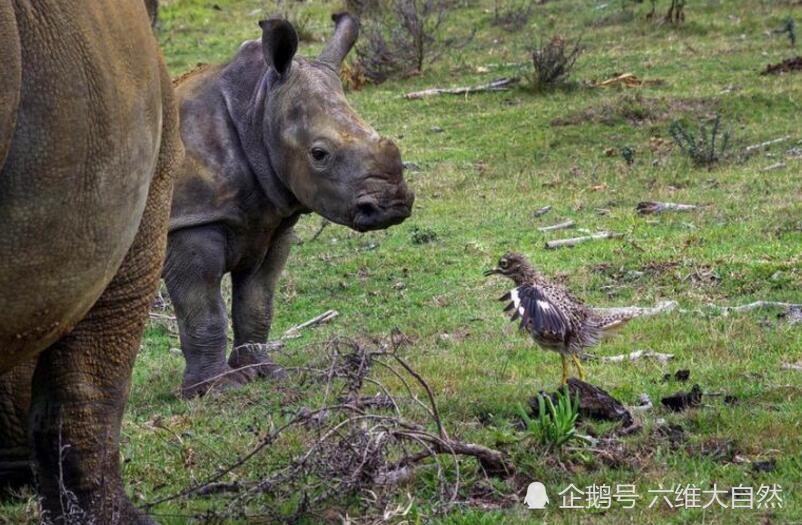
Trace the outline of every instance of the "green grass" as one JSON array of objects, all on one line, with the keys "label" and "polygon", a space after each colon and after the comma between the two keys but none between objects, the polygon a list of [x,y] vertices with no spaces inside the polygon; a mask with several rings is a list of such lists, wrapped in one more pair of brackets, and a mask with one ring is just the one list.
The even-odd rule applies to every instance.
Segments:
[{"label": "green grass", "polygon": [[[360,235],[340,226],[327,227],[317,240],[295,247],[277,295],[273,335],[330,308],[340,311],[338,319],[289,343],[291,350],[336,336],[385,339],[395,327],[413,341],[404,356],[430,382],[451,435],[490,446],[515,433],[516,406],[543,389],[553,391],[560,378],[559,357],[539,350],[506,321],[496,300],[510,285],[481,275],[506,250],[526,252],[545,273],[562,278],[579,295],[595,306],[646,305],[671,298],[690,311],[711,303],[734,305],[762,299],[799,302],[802,285],[802,161],[788,157],[786,169],[763,172],[801,139],[802,89],[799,73],[769,78],[757,74],[764,66],[794,55],[784,38],[766,36],[793,12],[789,2],[758,0],[701,0],[688,3],[684,27],[658,26],[644,20],[650,2],[633,8],[634,17],[619,16],[619,1],[555,0],[539,6],[525,29],[513,34],[490,25],[492,1],[480,0],[455,11],[448,28],[456,33],[476,24],[477,34],[466,49],[452,52],[421,75],[348,94],[357,112],[400,146],[404,158],[422,168],[406,175],[417,196],[413,218],[390,230]],[[517,479],[496,483],[496,488],[522,502],[528,481],[543,481],[553,503],[544,511],[528,511],[521,502],[499,511],[459,507],[443,516],[431,517],[432,484],[423,476],[401,491],[413,494],[411,522],[453,524],[516,523],[802,523],[801,374],[779,368],[802,359],[802,329],[777,319],[774,311],[759,311],[725,317],[678,313],[632,322],[596,352],[609,356],[643,348],[674,354],[674,362],[588,363],[589,379],[629,405],[643,392],[654,400],[697,382],[706,391],[736,395],[741,403],[727,406],[720,397],[706,397],[703,407],[672,415],[659,407],[639,417],[645,430],[622,439],[626,461],[610,467],[590,450],[547,452],[526,441],[506,447],[518,470]],[[261,432],[301,406],[313,406],[320,394],[259,383],[216,397],[187,402],[176,399],[183,363],[175,336],[155,325],[146,333],[123,426],[124,477],[134,502],[148,502],[202,479],[257,444]],[[269,11],[261,1],[216,0],[172,0],[162,7],[159,35],[169,67],[176,75],[202,62],[226,61],[245,39],[258,37],[257,19]],[[399,95],[424,87],[481,83],[518,72],[537,37],[582,37],[586,50],[577,63],[574,88],[535,94],[524,85],[508,92],[407,101]],[[788,134],[792,140],[745,160],[733,159],[710,170],[698,169],[674,147],[650,147],[658,138],[670,142],[670,121],[717,112],[731,131],[735,149]],[[784,487],[785,508],[772,510],[648,509],[647,489],[681,483],[709,489],[715,481],[719,487],[779,483]],[[559,510],[557,492],[569,485],[636,483],[644,498],[634,510]],[[553,251],[543,249],[545,240],[575,235],[576,230],[541,234],[536,227],[571,218],[581,228],[622,232],[625,237]],[[296,432],[226,479],[255,479],[299,449],[304,436]],[[222,499],[196,497],[167,503],[152,510],[164,523],[180,523],[222,505]],[[633,210],[642,199],[706,204],[694,212],[641,217]],[[588,88],[589,84],[626,71],[664,84],[636,90]],[[776,458],[777,470],[758,474],[748,465],[707,453],[711,443],[726,443],[733,453],[751,461]],[[311,1],[304,5],[321,37],[329,33],[328,14],[335,4]],[[658,417],[685,427],[686,440],[676,445],[653,431]],[[0,506],[12,522],[26,522],[30,502]],[[660,382],[664,373],[689,367],[692,381],[686,385]],[[301,239],[309,239],[318,228],[320,217],[307,216],[296,227]],[[482,479],[466,460],[463,498]],[[626,146],[635,150],[634,166],[604,152]],[[549,125],[555,118],[607,114],[565,126]],[[611,426],[579,422],[578,433],[610,432]],[[415,243],[416,229],[437,234],[432,243]],[[321,43],[302,44],[301,54],[316,54]],[[531,212],[549,204],[554,210],[536,220]]]}]

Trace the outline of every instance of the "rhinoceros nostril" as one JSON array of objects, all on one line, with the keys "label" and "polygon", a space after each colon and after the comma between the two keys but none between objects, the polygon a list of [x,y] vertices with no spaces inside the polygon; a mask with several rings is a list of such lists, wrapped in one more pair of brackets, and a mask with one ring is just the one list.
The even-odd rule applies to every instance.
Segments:
[{"label": "rhinoceros nostril", "polygon": [[380,209],[377,204],[371,201],[364,201],[356,204],[356,210],[357,214],[363,216],[364,218],[368,218],[378,213]]}]

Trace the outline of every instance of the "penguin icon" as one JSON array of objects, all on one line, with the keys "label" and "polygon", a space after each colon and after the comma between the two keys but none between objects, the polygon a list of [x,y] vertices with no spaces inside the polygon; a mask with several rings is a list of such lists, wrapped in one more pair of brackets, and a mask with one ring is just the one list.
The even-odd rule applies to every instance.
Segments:
[{"label": "penguin icon", "polygon": [[533,482],[529,484],[524,502],[528,507],[530,509],[544,509],[549,502],[549,498],[544,485],[540,482]]}]

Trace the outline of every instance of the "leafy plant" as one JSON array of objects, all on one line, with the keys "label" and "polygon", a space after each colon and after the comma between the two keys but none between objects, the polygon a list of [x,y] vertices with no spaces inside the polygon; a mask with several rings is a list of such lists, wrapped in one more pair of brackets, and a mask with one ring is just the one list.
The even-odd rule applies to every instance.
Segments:
[{"label": "leafy plant", "polygon": [[722,131],[721,116],[716,114],[713,125],[709,130],[705,123],[700,124],[698,133],[678,120],[671,123],[669,130],[670,135],[681,151],[689,157],[695,165],[710,167],[723,159],[730,144],[730,131]]},{"label": "leafy plant", "polygon": [[533,73],[531,79],[531,84],[536,90],[540,90],[557,85],[566,81],[582,51],[581,40],[570,48],[566,40],[556,35],[548,43],[537,48],[532,51]]},{"label": "leafy plant", "polygon": [[567,384],[563,391],[557,393],[556,406],[549,395],[538,394],[538,420],[533,420],[522,406],[518,405],[518,412],[526,427],[526,434],[537,438],[540,443],[550,448],[560,448],[576,436],[576,422],[578,417],[579,403],[579,394],[572,400]]}]

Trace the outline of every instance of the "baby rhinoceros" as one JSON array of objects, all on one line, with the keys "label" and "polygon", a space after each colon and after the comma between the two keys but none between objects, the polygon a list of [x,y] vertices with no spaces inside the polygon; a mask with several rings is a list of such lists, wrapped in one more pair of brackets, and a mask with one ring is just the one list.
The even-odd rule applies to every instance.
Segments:
[{"label": "baby rhinoceros", "polygon": [[[275,285],[289,255],[293,227],[301,214],[313,211],[332,221],[360,231],[382,229],[401,222],[410,215],[414,197],[403,179],[400,152],[393,142],[382,138],[354,112],[346,101],[338,74],[341,62],[357,40],[358,24],[350,14],[334,14],[335,33],[317,60],[295,57],[298,39],[290,22],[274,19],[261,22],[262,40],[245,42],[230,63],[202,68],[180,80],[177,87],[182,136],[187,156],[176,180],[164,277],[177,314],[182,349],[186,362],[182,391],[185,397],[200,395],[211,389],[241,385],[256,376],[273,377],[281,374],[259,345],[267,340],[272,314],[272,301]],[[233,285],[232,312],[235,346],[226,362],[226,309],[221,293],[221,278],[230,271]]]}]

